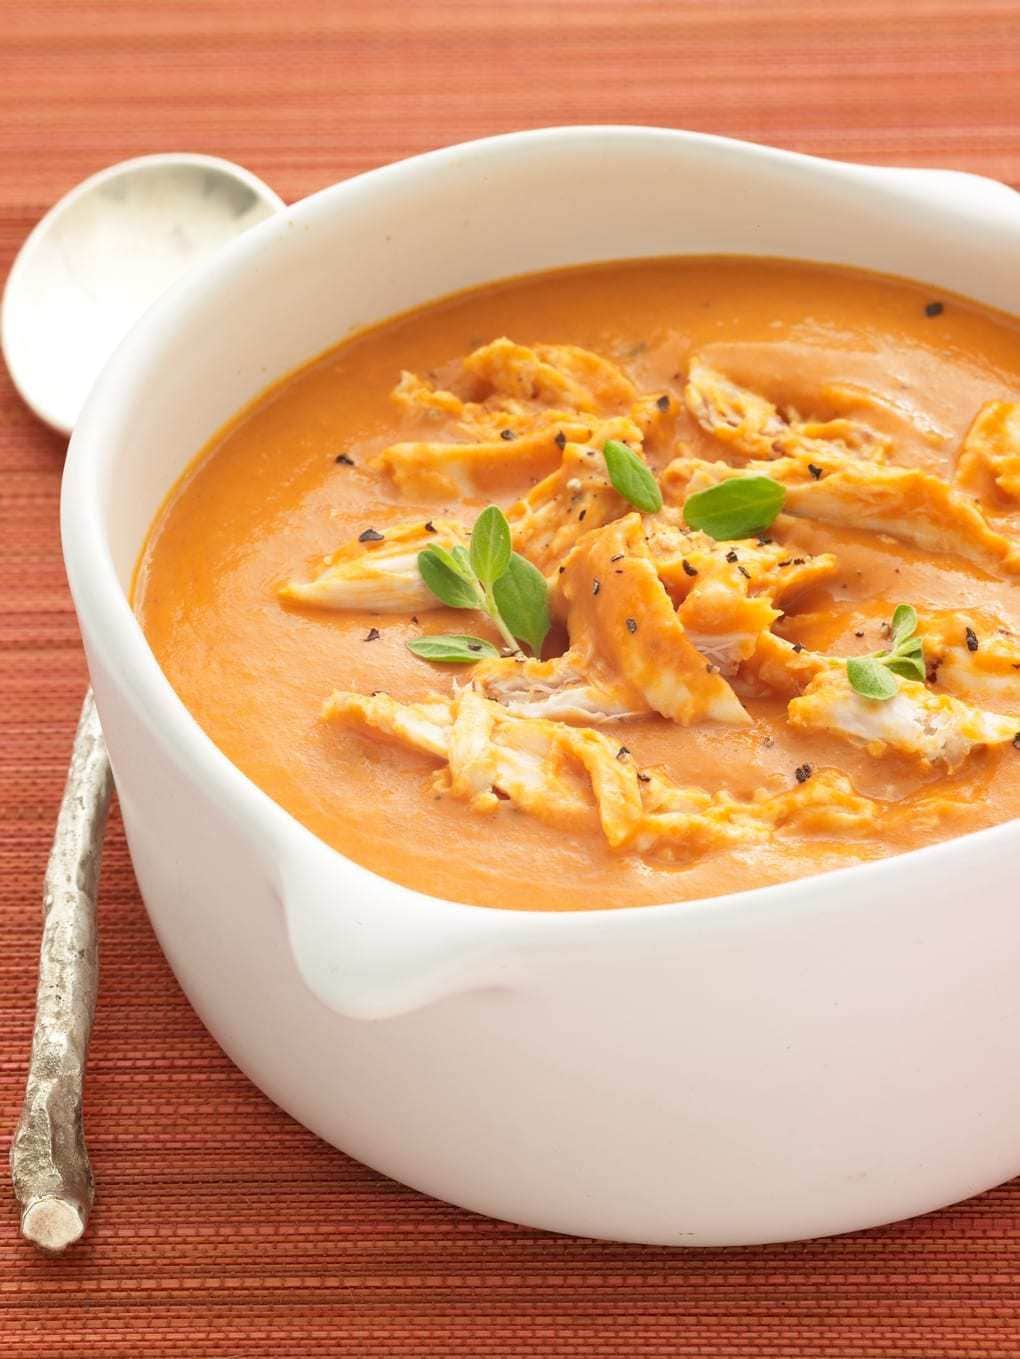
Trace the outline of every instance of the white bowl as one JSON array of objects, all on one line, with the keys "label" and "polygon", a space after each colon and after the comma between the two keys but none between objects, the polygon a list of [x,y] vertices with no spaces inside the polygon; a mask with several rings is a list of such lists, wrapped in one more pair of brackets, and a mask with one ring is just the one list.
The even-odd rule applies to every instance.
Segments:
[{"label": "white bowl", "polygon": [[984,1189],[1020,1171],[1020,919],[1016,886],[1020,825],[1015,822],[878,863],[708,901],[577,915],[495,911],[432,899],[376,876],[319,842],[232,766],[191,718],[160,671],[127,601],[130,573],[150,521],[171,484],[206,438],[265,385],[357,327],[473,283],[582,261],[679,253],[734,252],[834,261],[913,277],[1020,311],[1020,198],[1001,185],[962,174],[848,166],[695,134],[598,126],[512,135],[438,151],[331,187],[252,230],[156,304],[119,349],[101,378],[71,441],[62,504],[64,551],[138,879],[157,934],[186,993],[225,1051],[279,1104],[329,1141],[402,1182],[484,1213],[558,1231],[661,1244],[753,1243],[841,1232],[919,1213]]}]

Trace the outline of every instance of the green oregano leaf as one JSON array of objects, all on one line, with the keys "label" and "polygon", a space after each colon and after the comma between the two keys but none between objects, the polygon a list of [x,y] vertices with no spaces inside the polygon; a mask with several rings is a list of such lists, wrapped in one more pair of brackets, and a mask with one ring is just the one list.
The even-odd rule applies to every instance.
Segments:
[{"label": "green oregano leaf", "polygon": [[892,619],[892,644],[894,650],[898,649],[901,645],[913,636],[917,629],[918,621],[916,610],[910,604],[901,604],[895,609]]},{"label": "green oregano leaf", "polygon": [[434,634],[417,638],[407,642],[407,649],[424,660],[454,664],[472,664],[484,658],[496,657],[499,653],[489,641],[469,635],[449,634]]},{"label": "green oregano leaf", "polygon": [[492,585],[492,594],[500,616],[514,637],[525,642],[536,656],[540,654],[542,645],[550,627],[547,584],[542,574],[530,561],[515,552],[510,557],[505,573]]},{"label": "green oregano leaf", "polygon": [[492,585],[507,569],[512,551],[510,526],[502,510],[497,505],[489,505],[478,518],[471,535],[469,557],[470,563],[479,581],[485,586]]},{"label": "green oregano leaf", "polygon": [[609,439],[604,445],[604,456],[610,481],[617,492],[638,509],[646,513],[654,513],[662,508],[663,500],[657,481],[649,468],[625,443]]},{"label": "green oregano leaf", "polygon": [[479,608],[482,602],[479,590],[471,577],[465,575],[462,563],[442,547],[431,546],[418,554],[418,570],[428,589],[443,603],[454,608]]},{"label": "green oregano leaf", "polygon": [[750,537],[761,533],[770,527],[782,508],[786,493],[782,485],[765,476],[736,476],[689,497],[683,507],[684,519],[690,527],[704,532],[716,540],[729,540]]},{"label": "green oregano leaf", "polygon": [[896,681],[879,659],[872,657],[853,657],[847,661],[847,671],[850,683],[855,691],[864,697],[878,701],[884,701],[893,697],[898,689]]},{"label": "green oregano leaf", "polygon": [[923,681],[927,677],[923,659],[919,656],[893,656],[888,658],[883,658],[882,663],[889,672],[907,679]]},{"label": "green oregano leaf", "polygon": [[894,676],[924,683],[926,678],[923,639],[916,635],[918,620],[916,611],[910,604],[900,604],[894,611],[890,629],[892,649],[865,657],[853,658],[847,661],[847,673],[852,687],[865,698],[882,701],[892,697],[898,690]]},{"label": "green oregano leaf", "polygon": [[471,564],[468,550],[459,544],[453,547],[449,554],[456,570],[469,582],[475,583],[476,579],[473,568]]}]

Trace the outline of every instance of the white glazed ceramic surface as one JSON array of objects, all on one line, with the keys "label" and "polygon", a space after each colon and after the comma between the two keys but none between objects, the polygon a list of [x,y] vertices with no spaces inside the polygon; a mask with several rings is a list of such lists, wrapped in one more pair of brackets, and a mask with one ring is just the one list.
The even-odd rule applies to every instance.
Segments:
[{"label": "white glazed ceramic surface", "polygon": [[153,924],[183,988],[225,1050],[274,1100],[326,1139],[399,1180],[480,1212],[554,1230],[637,1241],[684,1244],[749,1243],[841,1232],[918,1213],[977,1192],[1020,1171],[1020,927],[1017,822],[890,860],[707,902],[564,915],[502,912],[429,899],[374,875],[325,846],[266,797],[220,754],[183,707],[159,670],[127,602],[130,573],[152,515],[183,466],[216,429],[268,383],[357,327],[473,283],[602,258],[731,251],[839,262],[913,277],[1020,311],[1020,199],[1003,186],[965,175],[841,165],[705,136],[638,128],[571,128],[509,136],[440,151],[334,186],[254,229],[162,299],[125,341],[103,374],[73,437],[62,496],[64,548],[135,867]]}]

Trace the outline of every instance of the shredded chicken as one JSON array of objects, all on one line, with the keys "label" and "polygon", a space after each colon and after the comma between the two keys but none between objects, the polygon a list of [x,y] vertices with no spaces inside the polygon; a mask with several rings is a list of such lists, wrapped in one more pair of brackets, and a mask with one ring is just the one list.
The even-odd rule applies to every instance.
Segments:
[{"label": "shredded chicken", "polygon": [[924,653],[932,686],[994,710],[1020,713],[1020,638],[997,617],[978,610],[965,611],[920,611],[918,630],[924,641]]},{"label": "shredded chicken", "polygon": [[677,435],[677,420],[683,405],[674,394],[661,393],[643,395],[636,400],[629,411],[630,418],[640,431],[642,444],[645,449],[658,452],[673,451]]},{"label": "shredded chicken", "polygon": [[403,369],[398,385],[391,391],[391,400],[405,413],[415,416],[427,415],[439,420],[455,419],[462,420],[472,412],[484,413],[486,408],[477,403],[472,406],[450,391],[437,388],[415,373]]},{"label": "shredded chicken", "polygon": [[898,438],[919,439],[929,446],[939,448],[946,444],[950,435],[915,403],[902,397],[894,398],[853,382],[833,381],[820,386],[818,395],[827,410],[851,417],[855,412],[866,411],[876,426],[884,426],[883,431],[895,442]]},{"label": "shredded chicken", "polygon": [[[556,589],[567,624],[571,647],[559,660],[542,664],[497,660],[481,663],[473,677],[485,692],[519,711],[545,716],[569,714],[587,720],[655,711],[685,726],[698,721],[745,723],[750,720],[716,666],[692,644],[657,574],[645,540],[641,515],[632,513],[582,537],[565,562]],[[767,625],[775,615],[766,605]]]},{"label": "shredded chicken", "polygon": [[746,800],[677,785],[657,771],[639,771],[628,751],[606,734],[553,721],[516,715],[467,688],[445,701],[403,705],[384,694],[371,697],[337,691],[327,702],[323,716],[337,724],[394,741],[446,761],[433,780],[436,789],[468,803],[476,812],[494,813],[504,799],[558,829],[577,829],[596,817],[610,848],[690,860],[731,844],[761,843],[778,834],[830,836],[865,835],[888,813],[888,805],[857,795],[845,775],[824,770],[787,791]]},{"label": "shredded chicken", "polygon": [[[542,479],[507,511],[514,547],[540,569],[550,586],[550,607],[567,628],[569,647],[555,659],[501,657],[480,661],[451,696],[418,703],[337,691],[323,709],[330,722],[409,747],[441,762],[434,789],[491,815],[503,801],[564,831],[597,824],[611,849],[687,861],[723,848],[790,836],[868,837],[904,818],[937,821],[954,804],[940,790],[889,804],[861,796],[837,770],[800,768],[797,787],[744,799],[677,784],[660,769],[640,770],[620,738],[595,726],[654,713],[680,725],[751,722],[740,698],[783,696],[792,727],[836,734],[879,757],[891,751],[953,772],[978,748],[1015,743],[1020,725],[1020,642],[1000,619],[981,610],[918,610],[929,683],[897,677],[897,693],[885,702],[866,699],[850,686],[846,658],[813,652],[772,630],[797,596],[837,575],[833,553],[809,554],[766,536],[719,542],[685,524],[681,504],[689,495],[734,477],[763,474],[786,488],[784,513],[890,536],[927,552],[954,554],[996,576],[1020,575],[1020,548],[989,523],[973,496],[991,510],[1020,495],[1020,404],[993,401],[982,408],[963,444],[954,486],[921,469],[890,465],[894,438],[853,417],[860,412],[903,424],[909,413],[844,383],[820,393],[838,418],[814,421],[740,386],[697,357],[690,364],[683,404],[741,465],[676,456],[659,478],[667,503],[657,513],[641,515],[612,487],[602,450],[608,438],[626,443],[638,457],[675,448],[682,403],[671,393],[639,393],[616,363],[574,345],[521,345],[502,337],[469,353],[449,391],[406,371],[392,395],[396,405],[437,437],[392,444],[376,460],[401,491],[416,496],[470,496],[527,476]],[[453,519],[394,524],[327,557],[312,580],[287,582],[280,597],[325,608],[415,613],[437,606],[418,571],[417,556],[428,545],[467,545],[467,530]],[[775,536],[789,532],[789,519],[779,518]]]},{"label": "shredded chicken", "polygon": [[[537,478],[552,472],[559,462],[565,442],[581,443],[593,438],[596,423],[622,414],[638,400],[634,386],[616,365],[599,355],[574,345],[521,345],[503,337],[473,351],[463,361],[464,376],[474,385],[477,400],[465,400],[453,392],[437,388],[417,375],[405,371],[391,396],[403,411],[444,422],[451,437],[398,442],[383,450],[374,463],[406,494],[429,497],[464,495],[502,485],[525,476]],[[625,434],[607,437],[632,437],[640,448],[641,429],[628,421]]]},{"label": "shredded chicken", "polygon": [[602,723],[639,715],[649,710],[639,695],[632,695],[625,685],[601,681],[599,677],[585,673],[580,658],[569,650],[564,655],[545,661],[534,658],[497,658],[480,662],[472,671],[472,680],[481,693],[521,716],[546,718],[575,723]]},{"label": "shredded chicken", "polygon": [[453,716],[451,700],[439,700],[404,704],[381,692],[369,695],[336,691],[324,705],[323,716],[349,726],[361,726],[407,747],[446,759],[449,749]]},{"label": "shredded chicken", "polygon": [[762,793],[749,800],[739,800],[726,793],[709,794],[699,789],[679,788],[662,779],[652,779],[646,799],[646,811],[629,847],[645,853],[654,852],[688,860],[738,844],[762,843],[786,834],[844,838],[851,835],[864,836],[875,829],[889,810],[888,806],[857,794],[847,777],[835,770],[821,770],[789,790],[772,796]]},{"label": "shredded chicken", "polygon": [[424,414],[463,422],[465,426],[498,431],[497,421],[501,416],[520,421],[551,405],[571,413],[616,414],[636,400],[637,394],[632,383],[613,361],[574,345],[536,345],[530,348],[502,337],[472,351],[461,365],[466,382],[474,389],[470,400],[405,370],[391,398],[405,412],[419,417]]},{"label": "shredded chicken", "polygon": [[757,638],[754,650],[741,666],[738,687],[740,692],[758,696],[770,692],[786,696],[799,695],[820,673],[841,667],[845,668],[846,661],[808,650],[771,632],[764,632]]},{"label": "shredded chicken", "polygon": [[400,490],[409,496],[429,498],[467,496],[482,490],[492,490],[525,476],[542,477],[560,462],[563,442],[585,440],[592,427],[573,416],[554,411],[543,414],[529,431],[516,434],[509,441],[498,435],[478,442],[454,442],[418,440],[393,444],[383,450],[375,461],[375,466],[389,475]]},{"label": "shredded chicken", "polygon": [[775,405],[756,393],[740,386],[696,357],[690,363],[685,399],[688,409],[704,430],[726,444],[735,453],[747,458],[759,459],[838,452],[849,453],[880,461],[887,456],[891,445],[889,438],[859,421],[843,418],[824,421],[802,419],[795,411],[783,416]]},{"label": "shredded chicken", "polygon": [[[552,721],[516,716],[467,687],[445,703],[403,705],[383,694],[370,697],[336,691],[323,709],[327,720],[368,730],[447,761],[435,781],[437,788],[465,801],[477,812],[494,812],[503,798],[550,824],[569,828],[589,819],[595,810],[607,839],[615,848],[623,845],[640,814],[641,800],[634,763],[617,757],[621,747],[599,732]],[[435,709],[446,707],[446,727],[435,721]],[[438,735],[443,749],[435,749]]]},{"label": "shredded chicken", "polygon": [[472,352],[464,361],[465,370],[491,392],[516,400],[537,401],[572,411],[605,414],[621,413],[637,396],[634,386],[616,365],[599,355],[574,345],[537,344],[529,348],[502,337]]},{"label": "shredded chicken", "polygon": [[724,676],[731,677],[736,673],[741,663],[754,653],[760,637],[767,632],[781,615],[765,594],[752,596],[741,588],[743,580],[716,576],[696,585],[680,606],[677,616],[695,649]]},{"label": "shredded chicken", "polygon": [[323,560],[321,572],[310,581],[290,580],[277,593],[283,599],[307,605],[336,610],[370,610],[374,612],[420,612],[438,607],[439,602],[422,581],[417,564],[418,553],[430,546],[438,545],[447,549],[467,543],[468,535],[463,525],[454,520],[438,519],[387,525],[379,537],[349,543]]},{"label": "shredded chicken", "polygon": [[484,402],[466,400],[451,391],[437,387],[413,372],[403,371],[400,381],[391,394],[391,399],[404,413],[418,420],[427,419],[451,435],[451,442],[490,443],[499,438],[505,442],[534,430],[536,423],[545,420],[554,422],[561,416],[568,420],[573,413],[552,411],[528,402],[493,397]]},{"label": "shredded chicken", "polygon": [[581,536],[618,518],[629,510],[628,504],[611,486],[602,450],[606,441],[611,439],[627,443],[636,453],[640,448],[640,429],[626,416],[599,422],[582,440],[565,439],[559,467],[506,511],[516,550],[527,557],[552,583],[562,562]]},{"label": "shredded chicken", "polygon": [[789,548],[766,537],[719,541],[686,526],[678,509],[669,505],[646,521],[646,536],[659,576],[678,605],[709,581],[721,580],[737,592],[765,596],[773,603],[785,603],[812,586],[832,578],[838,570],[837,560],[832,553],[813,555]]},{"label": "shredded chicken", "polygon": [[677,509],[667,507],[645,520],[645,539],[659,577],[678,608],[678,617],[694,647],[726,677],[734,676],[741,663],[753,655],[759,640],[781,615],[776,603],[785,602],[806,588],[833,575],[838,567],[833,554],[795,555],[791,549],[765,538],[719,542],[704,533],[686,528]]},{"label": "shredded chicken", "polygon": [[583,538],[567,559],[556,587],[564,603],[572,650],[587,673],[604,675],[606,682],[618,681],[643,698],[645,706],[685,726],[700,720],[741,723],[749,720],[728,684],[685,635],[684,627],[660,581],[645,539],[641,515],[632,513]]},{"label": "shredded chicken", "polygon": [[1020,502],[1020,402],[992,401],[982,406],[965,436],[956,468],[956,483],[993,509],[1003,497],[1012,502]]},{"label": "shredded chicken", "polygon": [[737,470],[725,464],[686,458],[677,459],[666,468],[662,480],[666,494],[678,500],[732,477],[752,475],[767,476],[785,485],[784,513],[884,534],[928,551],[958,555],[994,575],[1020,575],[1020,552],[1010,539],[992,528],[974,503],[938,477],[917,469],[884,465],[817,454],[819,461],[788,457],[767,463],[750,463]]},{"label": "shredded chicken", "polygon": [[948,695],[935,694],[919,681],[900,679],[898,692],[886,701],[875,701],[861,696],[852,688],[845,667],[827,668],[812,680],[802,695],[788,704],[789,723],[802,728],[831,731],[866,747],[870,754],[881,756],[888,750],[918,758],[926,764],[942,763],[949,771],[956,769],[976,747],[1011,744],[1020,729],[1020,719],[983,711]]}]

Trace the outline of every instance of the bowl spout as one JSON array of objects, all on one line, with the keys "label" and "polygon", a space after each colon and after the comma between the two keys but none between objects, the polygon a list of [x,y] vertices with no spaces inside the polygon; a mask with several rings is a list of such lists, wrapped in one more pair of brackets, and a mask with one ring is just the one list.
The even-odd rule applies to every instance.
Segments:
[{"label": "bowl spout", "polygon": [[527,923],[514,913],[464,907],[408,890],[397,892],[371,872],[338,856],[326,846],[306,844],[283,870],[279,892],[286,918],[286,930],[295,963],[306,986],[327,1006],[348,1018],[377,1019],[403,1014],[457,994],[481,989],[518,987],[524,979],[524,967],[512,937],[527,932]]}]

